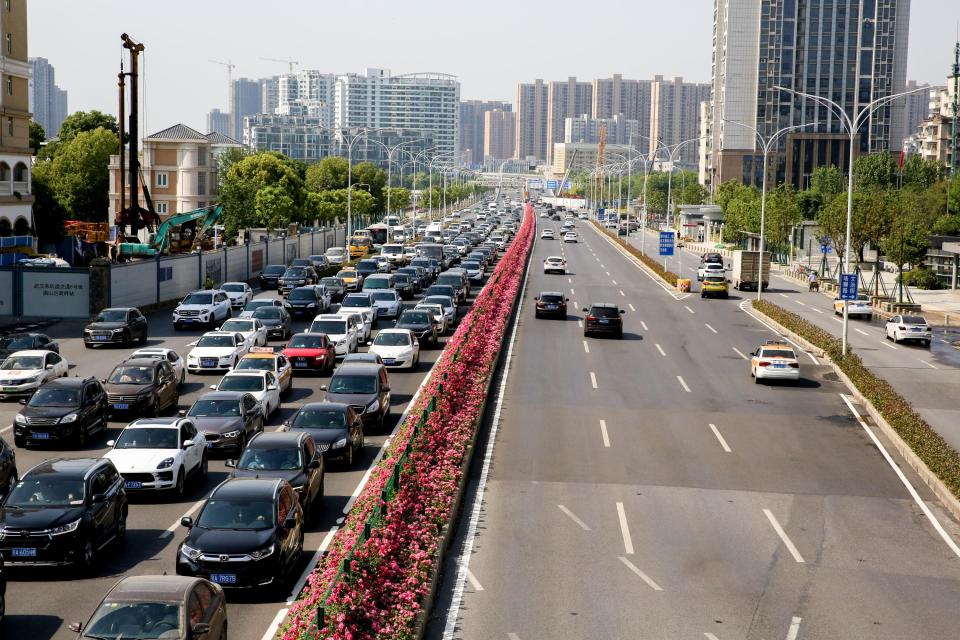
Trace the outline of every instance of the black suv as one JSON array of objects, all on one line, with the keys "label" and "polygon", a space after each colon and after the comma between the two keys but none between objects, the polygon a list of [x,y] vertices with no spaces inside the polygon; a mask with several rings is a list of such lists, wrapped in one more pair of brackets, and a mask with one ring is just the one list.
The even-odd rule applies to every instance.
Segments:
[{"label": "black suv", "polygon": [[205,394],[198,399],[188,411],[180,411],[178,415],[190,417],[198,430],[204,434],[210,452],[228,450],[239,456],[245,447],[249,438],[263,431],[265,419],[261,405],[251,393],[228,391],[214,391]]},{"label": "black suv", "polygon": [[328,385],[322,385],[321,390],[325,391],[325,401],[348,404],[360,415],[365,428],[374,428],[382,432],[390,410],[390,387],[386,367],[381,364],[358,362],[342,363],[334,373]]},{"label": "black suv", "polygon": [[100,344],[116,344],[127,345],[136,341],[142,343],[146,342],[148,335],[148,321],[137,308],[109,308],[101,311],[92,322],[85,326],[83,333],[84,347],[91,348]]},{"label": "black suv", "polygon": [[567,315],[567,303],[569,298],[564,297],[563,293],[554,291],[542,291],[539,295],[534,298],[536,303],[535,310],[535,317],[539,318],[547,316],[557,317],[565,319]]},{"label": "black suv", "polygon": [[701,264],[705,264],[709,263],[714,264],[724,264],[723,257],[718,253],[713,252],[709,253],[705,253],[701,258]]},{"label": "black suv", "polygon": [[343,461],[348,468],[352,468],[357,457],[362,451],[364,444],[363,423],[356,411],[348,405],[340,403],[317,402],[304,405],[285,423],[283,428],[293,433],[309,433],[313,438],[319,451],[328,461],[337,460]]},{"label": "black suv", "polygon": [[377,261],[373,259],[365,259],[359,261],[356,266],[357,273],[365,279],[369,276],[375,274],[380,273]]},{"label": "black suv", "polygon": [[[19,479],[19,476],[16,465],[16,457],[14,449],[2,438],[0,438],[0,495],[6,496],[16,485]],[[0,610],[1,615],[3,610]]]},{"label": "black suv", "polygon": [[427,311],[419,310],[405,310],[397,320],[395,324],[395,328],[407,329],[414,333],[417,340],[422,343],[429,343],[436,346],[438,339],[436,325],[431,314]]},{"label": "black suv", "polygon": [[623,327],[621,315],[625,312],[619,309],[616,304],[608,303],[593,303],[590,308],[584,308],[583,311],[587,314],[584,319],[583,336],[587,337],[594,334],[602,333],[611,334],[618,338],[622,338],[623,332]]},{"label": "black suv", "polygon": [[0,361],[12,354],[19,351],[32,350],[48,350],[59,354],[59,347],[58,343],[45,334],[35,333],[14,333],[0,337]]},{"label": "black suv", "polygon": [[260,272],[259,279],[260,288],[264,290],[269,289],[274,289],[278,288],[278,283],[279,279],[287,269],[284,265],[268,265]]},{"label": "black suv", "polygon": [[290,291],[284,304],[284,306],[293,317],[304,317],[312,320],[316,315],[327,312],[325,299],[321,294],[323,291],[314,285],[296,287]]},{"label": "black suv", "polygon": [[164,411],[171,408],[176,409],[179,402],[179,380],[168,361],[143,358],[126,360],[116,366],[109,377],[103,381],[108,397],[108,410],[111,415],[143,415],[150,417],[159,415]]},{"label": "black suv", "polygon": [[291,266],[282,274],[278,280],[278,290],[281,295],[285,295],[297,287],[316,284],[320,281],[315,270],[310,266]]},{"label": "black suv", "polygon": [[94,378],[64,377],[47,382],[34,394],[16,416],[14,423],[14,439],[16,447],[24,447],[30,444],[48,444],[60,445],[68,443],[83,447],[89,435],[107,429],[107,396],[100,382]]},{"label": "black suv", "polygon": [[46,461],[30,469],[5,499],[0,510],[0,552],[8,563],[16,565],[33,565],[48,566],[75,565],[82,569],[91,568],[95,555],[111,542],[125,538],[128,504],[121,477],[111,461],[101,458],[57,459]]}]

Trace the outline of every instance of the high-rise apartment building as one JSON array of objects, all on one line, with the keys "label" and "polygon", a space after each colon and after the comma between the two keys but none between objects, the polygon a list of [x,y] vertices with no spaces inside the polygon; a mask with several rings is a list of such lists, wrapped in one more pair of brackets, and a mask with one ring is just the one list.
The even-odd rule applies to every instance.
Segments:
[{"label": "high-rise apartment building", "polygon": [[681,144],[674,158],[675,163],[692,168],[698,166],[699,151],[697,141],[700,129],[700,103],[710,98],[710,84],[686,83],[679,77],[667,81],[661,76],[656,76],[651,84],[651,107],[649,139],[657,141],[658,146],[672,147]]},{"label": "high-rise apartment building", "polygon": [[[905,125],[905,131],[908,135],[916,132],[921,122],[931,116],[930,105],[929,92],[920,91],[905,97],[905,113],[904,117]],[[916,81],[912,80],[907,82],[905,90],[909,91],[923,87],[929,87],[929,84],[918,85]]]},{"label": "high-rise apartment building", "polygon": [[531,159],[535,162],[545,162],[547,154],[548,89],[541,78],[532,83],[522,83],[518,85],[516,104],[517,123],[516,130],[515,157],[522,160]]},{"label": "high-rise apartment building", "polygon": [[737,180],[752,184],[762,182],[762,159],[752,130],[725,121],[740,122],[768,136],[787,126],[809,124],[803,131],[785,135],[778,144],[778,156],[771,162],[770,175],[799,187],[805,187],[809,176],[818,166],[833,165],[846,169],[848,154],[898,150],[904,137],[906,102],[901,99],[877,110],[865,125],[853,151],[840,118],[826,106],[776,89],[780,86],[832,99],[850,113],[880,98],[905,90],[910,0],[715,0],[711,146],[706,174],[713,181]]},{"label": "high-rise apartment building", "polygon": [[[511,103],[493,101],[469,100],[460,102],[459,133],[459,144],[461,159],[464,164],[477,166],[483,163],[484,157],[484,114],[495,109],[508,112],[512,111]],[[511,147],[516,143],[511,142]]]},{"label": "high-rise apartment building", "polygon": [[3,70],[3,89],[0,93],[0,237],[12,235],[30,235],[33,228],[31,179],[32,153],[29,143],[30,103],[29,88],[32,70],[28,58],[27,0],[5,0],[0,11],[0,31],[5,34],[4,43],[0,53],[0,66]]},{"label": "high-rise apartment building", "polygon": [[208,132],[215,132],[229,137],[231,128],[231,114],[220,111],[220,109],[214,108],[207,114],[206,121],[206,127]]},{"label": "high-rise apartment building", "polygon": [[291,159],[307,162],[316,162],[323,158],[333,154],[333,132],[326,128],[320,116],[311,115],[256,114],[245,119],[243,144],[254,151],[279,151]]},{"label": "high-rise apartment building", "polygon": [[230,101],[230,113],[233,120],[231,137],[238,140],[242,139],[244,118],[259,113],[262,106],[262,93],[261,80],[244,78],[232,81]]},{"label": "high-rise apartment building", "polygon": [[651,81],[623,79],[620,74],[614,74],[611,78],[595,79],[592,84],[592,118],[611,118],[619,114],[629,121],[638,121],[641,138],[637,138],[636,147],[640,152],[646,154],[649,150],[649,140],[651,105]]},{"label": "high-rise apartment building", "polygon": [[564,128],[566,118],[572,118],[592,113],[592,84],[588,82],[578,82],[575,77],[570,77],[565,81],[554,81],[549,83],[547,101],[547,161],[552,163],[553,151],[553,144],[564,141]]},{"label": "high-rise apartment building", "polygon": [[278,89],[276,105],[272,113],[279,115],[306,116],[319,118],[320,126],[332,127],[334,123],[336,85],[337,75],[330,73],[321,73],[312,69],[279,76],[277,85]]},{"label": "high-rise apartment building", "polygon": [[647,135],[646,131],[641,132],[640,123],[636,120],[629,120],[622,113],[608,118],[593,118],[585,114],[575,118],[567,118],[565,122],[564,143],[598,143],[602,126],[606,126],[606,140],[607,144],[628,145],[637,150],[642,137]]},{"label": "high-rise apartment building", "polygon": [[259,80],[261,93],[261,104],[259,113],[270,114],[274,114],[278,106],[279,100],[279,76],[272,76],[267,78],[263,78]]},{"label": "high-rise apartment building", "polygon": [[516,115],[510,111],[495,109],[484,113],[484,140],[483,151],[484,157],[489,157],[499,160],[505,160],[513,157],[516,134]]},{"label": "high-rise apartment building", "polygon": [[30,85],[30,110],[33,115],[33,120],[42,126],[48,139],[57,137],[61,124],[67,115],[67,92],[57,87],[55,79],[55,69],[46,58],[37,57],[29,59],[32,70],[32,79]]}]

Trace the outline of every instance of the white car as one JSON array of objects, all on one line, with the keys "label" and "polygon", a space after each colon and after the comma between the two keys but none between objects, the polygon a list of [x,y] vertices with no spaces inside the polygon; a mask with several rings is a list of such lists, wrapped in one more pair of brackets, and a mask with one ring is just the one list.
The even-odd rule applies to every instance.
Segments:
[{"label": "white car", "polygon": [[432,317],[437,324],[437,335],[441,335],[447,332],[448,327],[446,314],[445,315],[443,306],[439,304],[421,303],[415,306],[413,310],[418,311],[425,311],[431,314]]},{"label": "white car", "polygon": [[287,357],[281,353],[277,353],[272,347],[253,347],[249,353],[242,357],[233,371],[269,371],[277,377],[281,396],[292,388],[292,367]]},{"label": "white car", "polygon": [[358,336],[358,343],[362,344],[370,340],[372,334],[372,330],[371,326],[364,315],[355,311],[347,311],[339,310],[336,315],[342,316],[349,319],[355,328]]},{"label": "white car", "polygon": [[238,317],[241,318],[252,318],[256,310],[257,309],[264,306],[270,306],[283,307],[283,300],[275,298],[257,298],[247,303]]},{"label": "white car", "polygon": [[196,342],[188,344],[193,348],[187,355],[187,368],[189,372],[228,370],[232,369],[243,355],[249,351],[249,345],[242,334],[234,332],[224,332],[214,331],[203,334]]},{"label": "white car", "polygon": [[563,243],[578,243],[578,235],[576,232],[570,231],[563,236]]},{"label": "white car", "polygon": [[139,349],[131,354],[128,359],[163,359],[167,361],[173,369],[179,385],[182,385],[185,379],[186,369],[185,359],[172,349],[155,347]]},{"label": "white car", "polygon": [[355,327],[347,318],[333,314],[325,314],[316,316],[307,332],[314,333],[322,333],[327,335],[329,340],[334,343],[336,356],[343,356],[356,351],[359,343],[358,335]]},{"label": "white car", "polygon": [[331,265],[340,265],[349,261],[349,256],[346,249],[343,247],[331,247],[325,251],[324,255]]},{"label": "white car", "polygon": [[446,327],[451,330],[456,323],[457,306],[453,299],[449,296],[443,295],[432,295],[424,298],[421,303],[432,304],[439,304],[442,308],[447,322]]},{"label": "white car", "polygon": [[359,313],[364,316],[365,323],[371,328],[376,323],[377,311],[374,306],[371,292],[366,292],[348,293],[343,299],[338,310],[337,314],[350,313]]},{"label": "white car", "polygon": [[565,274],[566,261],[563,257],[557,256],[548,256],[543,262],[543,274],[554,273]]},{"label": "white car", "polygon": [[834,311],[836,315],[843,315],[844,303],[847,302],[847,313],[849,317],[859,316],[864,317],[869,321],[873,315],[873,310],[870,298],[865,295],[858,295],[857,299],[845,301],[838,297],[834,299]]},{"label": "white car", "polygon": [[886,337],[897,343],[908,340],[915,340],[920,342],[929,347],[932,340],[932,329],[923,316],[903,315],[897,315],[888,320],[886,324]]},{"label": "white car", "polygon": [[259,402],[265,418],[269,419],[280,407],[280,387],[277,377],[271,371],[255,370],[237,370],[229,372],[224,376],[217,385],[210,385],[210,390],[221,391],[231,391],[249,393]]},{"label": "white car", "polygon": [[175,329],[179,329],[186,325],[204,324],[210,326],[215,326],[231,317],[232,311],[232,304],[226,293],[220,290],[200,290],[188,294],[174,310],[172,316]]},{"label": "white car", "polygon": [[417,339],[409,329],[384,329],[380,331],[369,348],[369,352],[380,355],[385,366],[390,367],[411,369],[415,368],[419,361],[420,347]]},{"label": "white car", "polygon": [[399,244],[386,244],[381,247],[381,256],[390,262],[395,264],[402,265],[406,263],[407,259],[404,254],[403,249],[403,245]]},{"label": "white car", "polygon": [[232,318],[219,327],[219,331],[224,332],[239,333],[243,335],[249,347],[264,346],[267,342],[267,332],[266,328],[259,319],[253,318]]},{"label": "white car", "polygon": [[111,460],[123,479],[126,492],[155,491],[170,490],[178,497],[184,496],[187,478],[195,478],[200,484],[206,480],[208,466],[206,438],[187,417],[138,419],[125,427],[115,441],[108,441],[107,446],[111,448],[103,457]]},{"label": "white car", "polygon": [[43,384],[49,380],[68,375],[68,363],[63,357],[56,353],[45,350],[26,350],[15,352],[8,356],[0,365],[0,398],[15,396],[30,396]]},{"label": "white car", "polygon": [[374,304],[378,317],[389,317],[394,319],[398,318],[403,309],[403,303],[396,291],[392,289],[377,289],[370,292],[372,296]]},{"label": "white car", "polygon": [[785,380],[798,381],[800,376],[799,363],[794,350],[789,344],[778,340],[770,340],[751,354],[751,375],[757,384],[763,379]]},{"label": "white car", "polygon": [[725,268],[723,264],[715,263],[704,263],[698,268],[697,281],[703,281],[708,276],[725,276]]},{"label": "white car", "polygon": [[583,212],[578,215],[578,219],[585,220],[589,220],[589,214],[585,212]]},{"label": "white car", "polygon": [[221,290],[225,292],[230,301],[233,308],[238,308],[242,309],[249,301],[253,299],[253,289],[245,282],[227,282],[220,286]]},{"label": "white car", "polygon": [[547,228],[542,231],[540,235],[540,239],[546,239],[555,240],[554,230]]}]

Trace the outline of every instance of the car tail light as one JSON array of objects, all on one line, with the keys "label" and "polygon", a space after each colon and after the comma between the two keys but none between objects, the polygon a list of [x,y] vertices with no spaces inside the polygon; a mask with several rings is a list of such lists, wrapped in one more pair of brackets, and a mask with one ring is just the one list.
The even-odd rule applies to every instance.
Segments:
[{"label": "car tail light", "polygon": [[545,305],[545,303],[541,301],[537,301],[536,306],[539,308],[543,308]]},{"label": "car tail light", "polygon": [[597,318],[595,316],[591,316],[589,314],[586,318],[587,321],[595,321]]},{"label": "car tail light", "polygon": [[758,361],[758,366],[762,367],[766,367],[770,365],[770,362],[766,361],[760,361],[759,363]]},{"label": "car tail light", "polygon": [[790,368],[799,368],[799,363],[794,362],[789,364]]}]

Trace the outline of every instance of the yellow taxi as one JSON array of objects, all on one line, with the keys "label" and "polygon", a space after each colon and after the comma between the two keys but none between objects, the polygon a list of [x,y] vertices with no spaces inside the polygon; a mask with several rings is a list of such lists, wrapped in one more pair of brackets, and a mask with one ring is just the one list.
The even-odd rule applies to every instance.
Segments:
[{"label": "yellow taxi", "polygon": [[362,278],[355,268],[347,268],[339,271],[335,276],[342,279],[348,291],[359,291],[362,284]]},{"label": "yellow taxi", "polygon": [[236,371],[269,371],[275,375],[279,383],[279,390],[281,394],[286,393],[291,388],[293,376],[289,360],[281,353],[277,353],[273,347],[252,347],[249,352],[241,358],[234,369]]},{"label": "yellow taxi", "polygon": [[715,275],[706,275],[701,282],[700,288],[701,298],[716,297],[727,298],[729,294],[727,281],[725,275],[722,273]]},{"label": "yellow taxi", "polygon": [[767,341],[751,354],[751,375],[756,383],[760,383],[762,379],[798,381],[800,376],[799,365],[796,353],[790,344],[781,339]]}]

